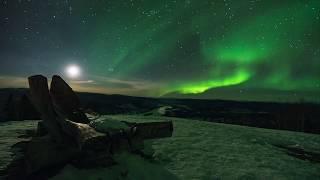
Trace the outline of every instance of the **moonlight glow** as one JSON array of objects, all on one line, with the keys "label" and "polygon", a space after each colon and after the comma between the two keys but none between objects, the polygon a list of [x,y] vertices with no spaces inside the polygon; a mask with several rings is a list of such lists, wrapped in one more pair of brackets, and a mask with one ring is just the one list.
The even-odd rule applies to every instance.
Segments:
[{"label": "moonlight glow", "polygon": [[[72,1],[60,0],[50,1],[4,0],[3,9],[0,10],[0,19],[2,24],[0,30],[0,86],[2,76],[17,76],[35,73],[50,74],[61,73],[61,66],[64,75],[75,81],[81,79],[82,83],[76,84],[80,87],[93,92],[143,96],[187,97],[191,98],[288,101],[304,99],[310,101],[320,101],[320,0],[177,0],[145,1],[141,0],[127,1],[112,0],[104,1]],[[76,65],[85,66],[85,75],[82,68]]]},{"label": "moonlight glow", "polygon": [[72,78],[76,78],[80,76],[81,71],[79,66],[75,65],[69,65],[71,66],[67,66],[66,71],[66,72],[68,76],[68,77]]}]

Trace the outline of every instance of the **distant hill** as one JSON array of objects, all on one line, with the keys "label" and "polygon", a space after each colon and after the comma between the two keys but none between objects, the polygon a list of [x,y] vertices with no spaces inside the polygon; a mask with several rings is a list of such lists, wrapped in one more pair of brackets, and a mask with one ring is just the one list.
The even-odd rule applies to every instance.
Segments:
[{"label": "distant hill", "polygon": [[229,87],[222,87],[210,89],[202,93],[192,94],[193,93],[187,94],[182,94],[178,92],[171,92],[162,96],[168,98],[191,99],[223,99],[227,100],[246,101],[274,102],[298,102],[303,101],[320,103],[320,89],[317,91],[301,91],[279,90],[263,88],[246,88],[239,86],[231,86]]},{"label": "distant hill", "polygon": [[[110,95],[90,93],[77,93],[84,109],[107,115],[116,114],[141,114],[145,116],[155,115],[160,116],[177,117],[207,121],[241,125],[265,128],[277,129],[281,129],[314,133],[320,133],[320,104],[310,103],[293,103],[257,102],[241,101],[219,100],[191,99],[157,98],[152,98],[136,97],[120,95]],[[0,106],[1,114],[0,121],[15,120],[34,119],[40,119],[38,114],[34,113],[28,114],[24,112],[20,113],[14,110],[18,119],[8,116],[6,105],[10,96],[15,97],[12,99],[20,99],[25,93],[28,97],[28,89],[0,89],[0,96],[1,102]],[[21,107],[21,105],[15,105],[21,109],[26,109]],[[27,104],[24,99],[22,105]],[[38,118],[32,118],[37,115]]]}]

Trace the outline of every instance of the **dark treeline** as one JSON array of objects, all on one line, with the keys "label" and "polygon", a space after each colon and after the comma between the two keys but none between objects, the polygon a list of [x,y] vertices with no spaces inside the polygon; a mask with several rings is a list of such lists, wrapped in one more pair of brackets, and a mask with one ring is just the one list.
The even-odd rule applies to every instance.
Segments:
[{"label": "dark treeline", "polygon": [[[125,96],[119,95],[108,95],[89,93],[78,93],[82,105],[85,110],[92,111],[102,114],[142,114],[146,116],[153,115],[157,108],[166,107],[164,111],[161,115],[172,117],[178,117],[223,123],[242,125],[265,128],[298,131],[320,134],[320,104],[302,102],[292,103],[253,102],[242,102],[236,101],[214,100],[178,99],[149,98]],[[39,119],[39,115],[28,100],[28,89],[1,89],[0,95],[2,115],[1,121],[10,120]]]}]

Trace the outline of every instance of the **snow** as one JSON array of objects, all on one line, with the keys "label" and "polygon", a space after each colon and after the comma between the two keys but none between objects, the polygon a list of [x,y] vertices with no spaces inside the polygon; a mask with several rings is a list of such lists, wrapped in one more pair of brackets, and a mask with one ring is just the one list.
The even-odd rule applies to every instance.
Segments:
[{"label": "snow", "polygon": [[115,155],[115,159],[118,164],[108,168],[88,169],[78,169],[73,167],[69,165],[64,168],[60,174],[50,179],[53,180],[99,180],[126,179],[135,180],[150,180],[148,179],[157,180],[172,180],[179,179],[175,175],[171,173],[160,165],[155,163],[150,162],[146,160],[139,156],[131,154],[126,153],[123,153]]},{"label": "snow", "polygon": [[90,126],[97,130],[97,131],[102,132],[107,132],[118,131],[120,129],[127,129],[129,128],[125,123],[115,119],[111,117],[102,117],[98,119],[90,122]]},{"label": "snow", "polygon": [[19,142],[27,139],[18,136],[24,135],[26,130],[34,130],[37,126],[37,122],[39,121],[11,121],[9,122],[4,122],[0,123],[0,171],[4,169],[12,159],[13,157],[12,158],[13,153],[11,151],[11,146],[18,142]]},{"label": "snow", "polygon": [[[145,141],[145,153],[153,157],[149,160],[133,154],[123,153],[115,155],[116,165],[108,168],[84,169],[78,169],[70,165],[65,166],[63,170],[51,179],[96,179],[137,179],[141,180],[146,179],[217,179],[320,179],[320,163],[300,159],[290,155],[285,149],[280,148],[275,145],[298,147],[310,152],[320,153],[320,135],[257,128],[200,121],[178,118],[172,118],[157,116],[121,115],[116,115],[112,116],[103,116],[94,122],[97,128],[124,128],[123,124],[118,122],[122,121],[139,122],[173,120],[174,130],[173,137],[153,140],[149,140]],[[8,160],[10,153],[5,153],[9,150],[8,145],[20,141],[12,136],[17,136],[24,126],[29,128],[32,126],[36,127],[36,123],[30,123],[30,121],[23,122],[1,123],[0,128],[1,139],[0,144],[1,151],[0,158],[0,165]],[[13,132],[15,127],[17,132]]]},{"label": "snow", "polygon": [[298,146],[310,151],[319,153],[320,149],[320,136],[316,135],[303,133],[256,128],[199,121],[185,119],[161,117],[139,116],[111,116],[115,119],[136,122],[141,122],[165,120],[173,120],[174,124],[174,132],[173,137],[146,141],[147,153],[153,153],[153,157],[156,162],[180,179],[255,179],[313,179],[320,178],[320,164],[299,159],[289,155],[282,149],[276,147],[275,145]]}]

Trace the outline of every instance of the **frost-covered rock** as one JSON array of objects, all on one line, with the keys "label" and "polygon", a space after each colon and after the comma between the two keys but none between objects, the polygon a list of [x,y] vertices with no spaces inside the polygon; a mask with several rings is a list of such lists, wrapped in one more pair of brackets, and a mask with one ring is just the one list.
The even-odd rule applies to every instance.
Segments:
[{"label": "frost-covered rock", "polygon": [[113,119],[109,117],[101,117],[100,119],[94,120],[90,122],[90,126],[92,127],[99,132],[113,132],[121,130],[129,130],[130,128],[126,123],[119,121],[115,119]]}]

